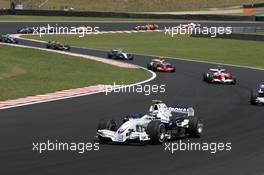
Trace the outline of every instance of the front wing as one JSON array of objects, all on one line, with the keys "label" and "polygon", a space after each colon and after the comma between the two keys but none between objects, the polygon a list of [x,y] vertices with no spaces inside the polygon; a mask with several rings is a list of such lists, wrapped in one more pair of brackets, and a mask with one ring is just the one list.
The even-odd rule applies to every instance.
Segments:
[{"label": "front wing", "polygon": [[97,132],[97,136],[101,136],[102,137],[111,139],[111,141],[116,142],[126,142],[128,140],[134,140],[145,141],[150,140],[150,139],[147,133],[145,132],[134,132],[134,131],[132,132],[127,136],[120,134],[119,134],[116,132],[104,129],[102,130],[98,130]]}]

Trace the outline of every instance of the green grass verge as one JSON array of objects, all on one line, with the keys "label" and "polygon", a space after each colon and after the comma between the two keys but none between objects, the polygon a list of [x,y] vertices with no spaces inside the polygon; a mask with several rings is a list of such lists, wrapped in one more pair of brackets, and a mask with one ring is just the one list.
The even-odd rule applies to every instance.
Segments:
[{"label": "green grass verge", "polygon": [[142,69],[131,69],[121,68],[106,64],[77,57],[74,57],[56,53],[42,51],[31,49],[19,48],[1,45],[0,48],[0,100],[14,99],[27,96],[47,93],[62,90],[101,84],[113,84],[113,82],[120,83],[132,83],[147,79],[150,75]]},{"label": "green grass verge", "polygon": [[231,64],[249,66],[261,68],[264,68],[263,50],[264,48],[263,42],[247,41],[239,40],[217,39],[198,38],[194,38],[187,36],[177,36],[173,38],[164,35],[164,33],[152,32],[150,33],[119,34],[91,35],[81,38],[74,35],[70,36],[68,35],[44,36],[41,38],[37,36],[29,36],[30,38],[39,39],[47,41],[52,40],[56,40],[68,43],[73,46],[107,50],[115,48],[122,48],[129,52],[148,55],[155,55],[196,60],[208,61]]}]

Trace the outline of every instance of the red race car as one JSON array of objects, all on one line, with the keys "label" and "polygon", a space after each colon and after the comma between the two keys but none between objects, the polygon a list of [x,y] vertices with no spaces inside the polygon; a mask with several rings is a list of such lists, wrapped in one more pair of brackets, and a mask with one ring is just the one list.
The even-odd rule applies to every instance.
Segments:
[{"label": "red race car", "polygon": [[159,28],[159,26],[158,25],[153,23],[149,23],[149,24],[142,26],[137,26],[132,29],[137,31],[141,30],[155,30]]},{"label": "red race car", "polygon": [[235,77],[230,72],[226,72],[224,68],[223,70],[221,67],[216,68],[218,69],[212,69],[212,68],[206,73],[204,73],[203,78],[204,81],[210,83],[214,83],[227,84],[231,84],[235,85],[237,81]]},{"label": "red race car", "polygon": [[167,62],[162,58],[155,58],[153,59],[152,59],[150,63],[147,64],[147,68],[150,70],[154,71],[167,72],[175,72],[176,68],[171,64]]}]

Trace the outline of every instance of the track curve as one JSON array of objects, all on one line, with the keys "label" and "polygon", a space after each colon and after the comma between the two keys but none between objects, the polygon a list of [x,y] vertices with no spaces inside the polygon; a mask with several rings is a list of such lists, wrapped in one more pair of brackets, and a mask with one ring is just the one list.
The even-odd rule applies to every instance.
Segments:
[{"label": "track curve", "polygon": [[[264,173],[263,163],[264,159],[264,138],[263,119],[264,107],[249,106],[249,90],[263,80],[264,71],[226,66],[228,70],[232,71],[238,78],[238,84],[234,86],[208,85],[201,80],[202,74],[212,64],[174,60],[170,60],[177,68],[176,74],[159,73],[156,79],[150,84],[166,84],[166,93],[147,96],[136,94],[98,94],[70,99],[4,110],[0,110],[0,138],[2,138],[0,149],[1,156],[0,163],[0,174],[24,174],[28,175],[43,174],[156,174],[233,174],[254,174],[259,175]],[[73,152],[52,152],[40,154],[32,151],[32,142],[51,140],[58,140],[72,142],[93,141],[97,125],[100,118],[118,118],[131,113],[146,113],[153,98],[161,99],[170,104],[193,106],[196,110],[196,115],[202,117],[205,123],[205,135],[200,139],[190,139],[190,142],[232,142],[232,151],[214,153],[193,151],[170,153],[164,150],[163,146],[147,145],[143,146],[127,145],[100,145],[100,151],[81,154]],[[87,49],[73,48],[72,52],[88,54],[99,56],[105,56],[104,52],[96,51]],[[151,58],[137,55],[134,63],[144,67]],[[45,47],[44,43],[37,43],[21,40],[21,44]],[[17,28],[22,24],[16,24]]]}]

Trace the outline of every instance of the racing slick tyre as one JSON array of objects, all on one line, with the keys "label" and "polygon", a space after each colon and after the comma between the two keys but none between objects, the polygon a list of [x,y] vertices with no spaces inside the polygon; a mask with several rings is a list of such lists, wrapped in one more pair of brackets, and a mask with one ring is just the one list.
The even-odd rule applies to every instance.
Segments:
[{"label": "racing slick tyre", "polygon": [[190,136],[194,138],[198,138],[201,137],[203,130],[203,125],[201,121],[198,117],[193,117],[195,116],[191,117],[190,118],[189,122],[189,126],[187,130],[187,131]]},{"label": "racing slick tyre", "polygon": [[[118,129],[116,121],[111,119],[112,120],[108,120],[102,119],[104,120],[100,120],[98,126],[97,130],[108,129],[106,130],[116,131]],[[105,138],[100,136],[98,136],[99,142],[102,143],[106,143],[110,141],[110,139],[109,138]]]},{"label": "racing slick tyre", "polygon": [[235,79],[234,77],[233,80],[231,83],[232,85],[236,85],[237,81],[236,77]]},{"label": "racing slick tyre", "polygon": [[69,45],[65,45],[67,51],[71,51],[69,50],[71,49]]},{"label": "racing slick tyre", "polygon": [[147,64],[147,68],[148,70],[152,70],[151,65],[149,64]]},{"label": "racing slick tyre", "polygon": [[112,59],[113,55],[108,53],[107,56],[108,58]]},{"label": "racing slick tyre", "polygon": [[146,131],[150,138],[150,143],[153,144],[162,144],[165,140],[166,129],[164,124],[159,121],[151,121],[148,125]]},{"label": "racing slick tyre", "polygon": [[257,105],[256,98],[257,100],[257,95],[255,94],[253,90],[251,92],[250,103],[253,105]]},{"label": "racing slick tyre", "polygon": [[205,72],[203,75],[203,81],[207,82],[205,81],[207,81],[207,76]]}]

